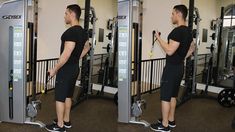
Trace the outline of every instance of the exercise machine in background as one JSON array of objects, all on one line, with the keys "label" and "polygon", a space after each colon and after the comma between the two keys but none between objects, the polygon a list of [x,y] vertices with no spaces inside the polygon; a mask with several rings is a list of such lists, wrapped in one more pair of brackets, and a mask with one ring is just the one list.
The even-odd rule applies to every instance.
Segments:
[{"label": "exercise machine in background", "polygon": [[[97,80],[101,80],[102,86],[100,90],[97,90],[95,86],[93,89],[92,76],[93,68],[94,54],[94,50],[96,43],[95,39],[96,31],[95,33],[97,19],[95,10],[90,4],[91,0],[85,0],[85,7],[83,10],[85,14],[84,15],[84,28],[87,32],[88,35],[91,40],[91,49],[88,54],[84,57],[82,61],[81,76],[81,82],[80,86],[75,88],[75,96],[73,99],[73,103],[72,108],[74,108],[80,104],[80,103],[89,99],[97,99],[95,98],[109,99],[113,100],[114,96],[111,97],[108,93],[106,97],[105,90],[106,92],[106,86],[118,87],[117,86],[117,73],[118,75],[117,67],[118,63],[117,62],[118,52],[117,45],[118,41],[117,34],[118,36],[117,26],[118,28],[117,22],[117,18],[114,18],[111,23],[110,21],[112,32],[107,36],[110,40],[111,41],[105,49],[107,49],[107,57],[105,61],[105,65],[103,69],[100,69],[100,72],[103,72],[102,77],[100,76]],[[92,25],[91,27],[90,29],[90,25]]]},{"label": "exercise machine in background", "polygon": [[[218,95],[217,99],[219,104],[224,107],[230,108],[229,107],[235,106],[235,68],[234,70],[235,66],[234,68],[235,61],[234,63],[235,59],[234,57],[233,59],[233,63],[232,61],[233,65],[233,84],[232,88],[226,88],[221,91],[220,92]],[[235,120],[233,120],[233,122],[232,127],[235,128]]]},{"label": "exercise machine in background", "polygon": [[98,83],[99,81],[102,85],[101,90],[96,94],[103,95],[104,95],[104,92],[105,86],[108,86],[117,88],[117,77],[118,73],[117,68],[117,55],[118,51],[117,46],[118,46],[117,35],[117,19],[116,17],[112,19],[113,20],[108,22],[110,26],[108,26],[111,31],[106,37],[111,41],[109,42],[111,43],[107,44],[107,47],[103,47],[104,50],[105,48],[107,52],[105,61],[103,70],[102,67],[99,72],[100,73],[99,76]]},{"label": "exercise machine in background", "polygon": [[[96,17],[96,13],[95,10],[90,4],[90,0],[85,0],[85,8],[81,10],[85,11],[84,12],[84,28],[87,33],[88,40],[90,40],[90,46],[91,46],[90,50],[86,56],[82,58],[81,76],[81,83],[79,87],[77,88],[73,102],[72,108],[75,108],[81,102],[87,99],[88,99],[89,96],[92,95],[92,88],[91,77],[93,69],[94,51],[94,49],[96,45],[96,39],[95,37],[96,33],[95,28],[96,30],[96,21],[99,19]],[[90,25],[91,23],[92,27],[90,29]]]},{"label": "exercise machine in background", "polygon": [[[200,44],[200,38],[199,34],[200,28],[200,20],[201,22],[200,14],[198,9],[194,7],[194,0],[190,0],[189,11],[189,27],[191,30],[193,38],[197,39],[196,40],[195,45],[195,50],[193,54],[193,58],[191,58],[189,57],[186,62],[186,67],[185,82],[185,86],[182,94],[180,98],[179,96],[177,107],[183,104],[189,100],[194,96],[194,97],[197,96],[197,92],[196,90],[197,86],[196,79],[197,69],[198,51],[198,47]],[[197,29],[193,29],[193,26],[195,22],[196,28]]]},{"label": "exercise machine in background", "polygon": [[[216,21],[215,28],[215,32],[211,37],[214,42],[210,47],[206,47],[211,51],[209,61],[207,66],[204,70],[203,79],[205,83],[205,89],[202,90],[200,94],[198,94],[196,79],[197,67],[197,47],[192,60],[191,57],[188,61],[187,59],[186,70],[185,83],[185,87],[182,95],[179,101],[177,106],[179,106],[184,103],[193,98],[198,98],[217,99],[220,104],[225,107],[230,107],[235,106],[235,92],[234,88],[226,88],[219,93],[217,97],[208,94],[208,89],[209,85],[220,86],[222,86],[220,84],[222,79],[220,78],[224,78],[222,73],[231,67],[226,61],[228,58],[228,53],[229,47],[228,45],[225,49],[226,46],[223,41],[229,36],[228,28],[223,28],[224,10],[223,6],[221,9],[221,16]],[[193,21],[197,27],[197,29],[192,30],[193,35],[196,40],[196,45],[198,46],[200,42],[199,37],[199,26],[200,20],[199,22],[200,16],[199,12],[196,7],[195,9],[194,6],[194,0],[190,0],[189,17],[189,27],[193,29]],[[224,67],[228,67],[225,70]],[[226,36],[224,37],[222,39],[222,36]],[[228,40],[228,44],[229,46],[229,42]],[[225,60],[223,59],[226,58]]]}]

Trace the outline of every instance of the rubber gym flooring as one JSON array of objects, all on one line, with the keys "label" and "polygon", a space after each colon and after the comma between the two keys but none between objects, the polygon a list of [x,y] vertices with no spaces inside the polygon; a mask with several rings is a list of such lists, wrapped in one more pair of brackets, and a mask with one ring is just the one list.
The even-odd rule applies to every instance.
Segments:
[{"label": "rubber gym flooring", "polygon": [[[231,128],[231,124],[233,117],[235,114],[235,108],[224,108],[219,105],[215,100],[203,99],[193,99],[188,102],[177,109],[176,115],[177,127],[171,131],[176,132],[235,132]],[[114,103],[110,100],[98,99],[90,99],[84,102],[83,102],[72,111],[72,117],[71,119],[73,128],[66,131],[71,132],[151,132],[150,128],[145,128],[141,126],[136,125],[124,124],[117,123],[117,108]],[[159,92],[156,93],[144,95],[144,97],[147,101],[147,108],[144,112],[143,119],[144,119],[151,123],[157,120],[160,116],[160,109]],[[46,94],[41,98],[43,103],[42,108],[37,118],[46,123],[50,123],[55,118],[54,97],[53,92]],[[0,132],[45,132],[47,131],[36,126],[25,125],[21,125],[5,123],[0,123]]]}]

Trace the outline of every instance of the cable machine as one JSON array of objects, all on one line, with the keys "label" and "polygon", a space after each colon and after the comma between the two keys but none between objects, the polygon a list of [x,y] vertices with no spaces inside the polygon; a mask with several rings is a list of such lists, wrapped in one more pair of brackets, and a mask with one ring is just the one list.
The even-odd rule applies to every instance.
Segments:
[{"label": "cable machine", "polygon": [[[0,40],[0,52],[1,56],[0,58],[2,62],[0,72],[0,102],[1,106],[0,115],[0,121],[7,122],[24,124],[39,125],[40,127],[44,127],[43,123],[39,121],[34,121],[37,114],[37,107],[40,103],[40,101],[36,99],[36,72],[37,36],[38,0],[34,0],[34,29],[32,24],[28,24],[27,14],[28,8],[28,0],[10,0],[0,4],[0,21],[1,25],[0,32],[1,33]],[[27,79],[27,41],[29,38],[32,42],[29,54],[32,66],[30,67],[29,78],[32,79]],[[32,81],[32,97],[31,101],[27,104],[26,97],[26,86],[27,80]],[[31,39],[27,34],[27,29],[29,25],[31,33]],[[32,106],[30,110],[25,106]]]},{"label": "cable machine", "polygon": [[[118,111],[118,121],[124,123],[140,124],[146,126],[144,127],[149,127],[149,123],[143,120],[141,120],[142,110],[142,106],[146,105],[145,104],[145,102],[141,97],[141,85],[140,87],[141,79],[141,63],[142,39],[143,5],[143,1],[139,0],[128,0],[124,1],[122,0],[118,0],[118,38],[119,42],[118,46],[119,52],[118,58],[119,62],[118,67],[119,74],[118,75]],[[132,33],[133,19],[133,7],[137,8],[138,20],[138,40],[137,73],[137,97],[132,105],[131,100],[131,92],[132,84],[131,86],[132,78],[132,43],[132,39],[133,31]]]}]

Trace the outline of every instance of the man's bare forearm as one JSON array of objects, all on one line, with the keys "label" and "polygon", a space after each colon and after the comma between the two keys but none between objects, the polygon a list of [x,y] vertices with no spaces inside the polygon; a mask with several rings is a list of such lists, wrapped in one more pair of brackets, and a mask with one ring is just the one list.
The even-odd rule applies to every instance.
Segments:
[{"label": "man's bare forearm", "polygon": [[57,71],[68,61],[69,57],[70,56],[67,56],[63,54],[62,54],[59,59],[57,64],[55,66],[55,70]]},{"label": "man's bare forearm", "polygon": [[58,63],[56,64],[54,69],[56,70],[54,71],[58,71],[68,60],[71,55],[72,52],[75,46],[75,43],[73,42],[66,42],[65,48],[59,59]]},{"label": "man's bare forearm", "polygon": [[194,51],[190,50],[189,50],[185,58],[187,59],[187,58],[191,56]]},{"label": "man's bare forearm", "polygon": [[80,59],[84,57],[88,52],[90,49],[89,47],[89,49],[85,49],[83,50],[81,55],[80,58]]},{"label": "man's bare forearm", "polygon": [[194,42],[192,42],[189,49],[185,58],[186,58],[190,57],[195,50],[196,47],[195,46]]},{"label": "man's bare forearm", "polygon": [[158,37],[158,41],[160,45],[165,52],[166,53],[168,54],[169,48],[168,43],[166,43],[163,39],[159,38]]},{"label": "man's bare forearm", "polygon": [[80,59],[82,58],[87,54],[91,47],[89,41],[87,41],[81,54]]}]

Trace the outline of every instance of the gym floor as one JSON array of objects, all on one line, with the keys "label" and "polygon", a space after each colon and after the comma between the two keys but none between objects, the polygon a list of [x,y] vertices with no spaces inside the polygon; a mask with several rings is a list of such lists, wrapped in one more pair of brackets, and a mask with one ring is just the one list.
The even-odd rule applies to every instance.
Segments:
[{"label": "gym floor", "polygon": [[[231,123],[233,118],[235,114],[235,108],[224,108],[219,105],[215,100],[203,99],[194,99],[189,101],[177,109],[176,114],[177,127],[172,132],[231,132],[235,131],[231,129]],[[112,100],[96,99],[90,99],[83,102],[76,107],[72,112],[72,120],[73,128],[66,131],[70,132],[151,132],[150,128],[145,128],[141,126],[136,125],[124,124],[117,123],[117,107]],[[147,108],[144,112],[143,119],[144,119],[151,123],[155,121],[160,117],[160,109],[159,92],[156,93],[144,95],[144,97],[147,101]],[[43,102],[42,109],[39,114],[37,118],[46,123],[50,123],[55,117],[54,93],[51,92],[43,96],[42,101]],[[44,132],[47,131],[36,126],[24,125],[11,124],[5,123],[0,123],[0,132]]]}]

